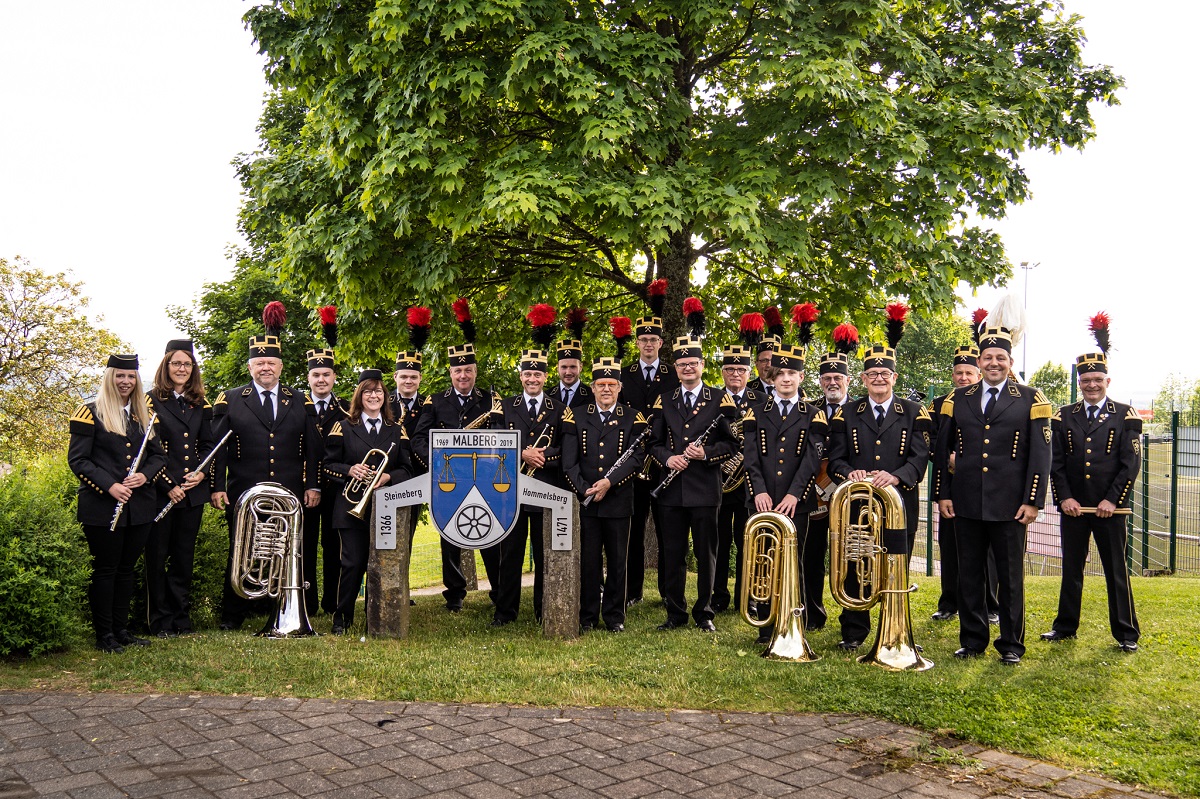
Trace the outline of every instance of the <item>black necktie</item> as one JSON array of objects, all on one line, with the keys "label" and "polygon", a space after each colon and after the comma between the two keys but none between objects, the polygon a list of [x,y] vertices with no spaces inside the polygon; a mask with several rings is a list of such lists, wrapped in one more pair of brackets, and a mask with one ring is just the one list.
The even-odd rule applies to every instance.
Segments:
[{"label": "black necktie", "polygon": [[378,432],[377,426],[380,420],[372,418],[367,420],[370,426],[369,434],[373,436],[377,436]]},{"label": "black necktie", "polygon": [[318,403],[318,416],[323,419],[326,413],[327,409],[327,400],[320,400]]},{"label": "black necktie", "polygon": [[827,406],[827,419],[832,419],[835,412],[835,407],[829,403]]},{"label": "black necktie", "polygon": [[267,413],[268,420],[273,423],[275,416],[274,407],[272,400],[273,391],[263,391],[262,394],[264,407]]},{"label": "black necktie", "polygon": [[1087,413],[1088,417],[1089,424],[1093,424],[1096,422],[1098,411],[1098,406],[1090,406]]},{"label": "black necktie", "polygon": [[469,399],[467,395],[456,394],[460,403],[460,408],[465,407]]},{"label": "black necktie", "polygon": [[606,411],[600,411],[600,416],[602,425],[605,425],[609,422],[610,412]]},{"label": "black necktie", "polygon": [[412,413],[415,403],[415,398],[405,400],[406,409],[408,413]]},{"label": "black necktie", "polygon": [[646,383],[648,384],[652,383],[653,379],[653,373],[654,371],[652,367],[648,366],[644,368],[644,375]]},{"label": "black necktie", "polygon": [[685,411],[689,413],[693,410],[693,395],[689,392],[684,392],[684,403]]},{"label": "black necktie", "polygon": [[786,420],[791,408],[791,401],[787,400],[781,400],[781,420]]},{"label": "black necktie", "polygon": [[886,410],[883,405],[876,406],[877,419],[877,423],[881,427],[886,417]]},{"label": "black necktie", "polygon": [[531,420],[536,420],[537,416],[537,403],[536,399],[532,398],[529,401],[529,415]]},{"label": "black necktie", "polygon": [[773,386],[771,386],[764,384],[763,387],[766,394],[769,399],[773,396]]},{"label": "black necktie", "polygon": [[188,408],[188,404],[184,396],[181,395],[177,397],[177,402],[181,411],[185,411],[186,412]]},{"label": "black necktie", "polygon": [[561,394],[561,400],[565,406],[569,403],[570,395],[570,390],[567,388],[563,388]]},{"label": "black necktie", "polygon": [[985,418],[990,416],[991,411],[997,399],[999,389],[995,387],[988,388],[989,397],[984,407],[984,414]]}]

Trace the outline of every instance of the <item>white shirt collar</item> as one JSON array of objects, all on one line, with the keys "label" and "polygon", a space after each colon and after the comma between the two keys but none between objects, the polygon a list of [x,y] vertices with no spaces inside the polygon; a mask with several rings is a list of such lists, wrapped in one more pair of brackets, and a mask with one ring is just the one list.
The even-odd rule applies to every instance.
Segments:
[{"label": "white shirt collar", "polygon": [[531,399],[536,401],[539,408],[541,407],[545,396],[544,392],[539,392],[539,395],[533,396],[523,393],[523,401],[526,406],[528,406]]},{"label": "white shirt collar", "polygon": [[[365,428],[369,431],[370,429],[368,423],[371,418],[365,411],[361,413],[361,420]],[[381,415],[378,417],[373,417],[380,422],[380,429],[382,425],[382,417]]]},{"label": "white shirt collar", "polygon": [[647,368],[652,368],[656,373],[660,365],[661,358],[656,358],[653,362],[648,364],[643,361],[639,360],[639,369],[642,371],[643,375]]},{"label": "white shirt collar", "polygon": [[872,405],[874,412],[878,415],[878,408],[882,407],[885,413],[889,411],[893,402],[893,396],[891,395],[882,403],[878,403],[868,397]]},{"label": "white shirt collar", "polygon": [[279,395],[279,384],[276,384],[272,389],[267,389],[255,381],[252,381],[257,394],[261,398],[263,392],[268,390],[272,392],[272,397],[273,399]]},{"label": "white shirt collar", "polygon": [[333,395],[331,391],[329,394],[323,396],[319,396],[312,392],[312,399],[314,403],[319,402],[323,402],[332,403],[333,399]]}]

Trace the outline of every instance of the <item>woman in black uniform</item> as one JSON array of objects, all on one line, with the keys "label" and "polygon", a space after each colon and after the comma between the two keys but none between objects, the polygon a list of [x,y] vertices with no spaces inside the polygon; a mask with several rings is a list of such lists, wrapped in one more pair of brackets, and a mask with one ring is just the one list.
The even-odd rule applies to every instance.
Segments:
[{"label": "woman in black uniform", "polygon": [[207,482],[207,474],[195,469],[213,448],[212,408],[207,402],[191,339],[170,340],[155,376],[153,389],[148,394],[151,410],[158,415],[157,432],[167,456],[167,468],[157,479],[157,509],[161,509],[170,501],[176,503],[166,515],[154,524],[146,544],[144,563],[147,598],[147,621],[150,632],[161,639],[194,632],[189,613],[195,545],[209,491],[200,484]]},{"label": "woman in black uniform", "polygon": [[337,591],[337,606],[333,616],[332,632],[336,635],[344,634],[353,621],[355,605],[368,561],[370,502],[362,520],[349,513],[353,505],[344,495],[343,485],[349,480],[370,481],[371,469],[362,463],[371,449],[378,449],[388,453],[380,486],[403,481],[411,476],[411,448],[404,426],[394,421],[380,370],[369,369],[361,372],[347,418],[334,424],[327,436],[323,470],[338,489],[333,512],[333,525],[341,537],[341,567]]},{"label": "woman in black uniform", "polygon": [[[77,408],[70,421],[69,466],[81,481],[76,511],[91,552],[93,573],[88,595],[98,650],[120,653],[128,645],[145,645],[149,642],[131,635],[127,629],[136,561],[142,552],[156,511],[154,480],[166,467],[166,457],[156,435],[144,437],[151,417],[142,390],[136,355],[111,355],[96,399]],[[146,449],[135,473],[129,473],[145,440]],[[118,502],[125,502],[115,529],[110,530]]]}]

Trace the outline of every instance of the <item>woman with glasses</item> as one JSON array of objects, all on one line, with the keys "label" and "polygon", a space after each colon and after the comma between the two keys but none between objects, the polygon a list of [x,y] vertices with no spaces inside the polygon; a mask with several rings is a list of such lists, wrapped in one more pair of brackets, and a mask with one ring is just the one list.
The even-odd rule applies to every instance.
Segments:
[{"label": "woman with glasses", "polygon": [[[82,526],[92,559],[92,575],[89,590],[89,602],[98,650],[119,653],[127,646],[149,644],[127,631],[135,565],[144,548],[155,512],[154,478],[166,467],[166,457],[156,435],[145,436],[151,417],[141,390],[137,355],[111,355],[95,400],[78,407],[71,417],[68,464],[80,481],[76,515]],[[144,440],[146,449],[140,464],[136,462]],[[123,503],[119,517],[115,515],[119,503]]]},{"label": "woman with glasses", "polygon": [[213,448],[212,409],[207,400],[190,339],[171,340],[155,374],[154,385],[148,396],[151,408],[158,416],[158,426],[167,458],[167,467],[157,480],[157,507],[160,512],[170,501],[175,503],[162,519],[155,522],[147,542],[144,561],[147,596],[147,624],[151,634],[163,638],[193,633],[189,611],[195,547],[205,505],[209,498],[207,474],[196,468]]},{"label": "woman with glasses", "polygon": [[369,520],[372,509],[369,501],[361,518],[351,514],[353,502],[345,496],[344,484],[355,480],[359,486],[358,497],[370,484],[376,467],[381,465],[377,455],[368,461],[367,456],[375,448],[388,454],[382,465],[383,473],[377,487],[403,481],[411,476],[410,444],[404,425],[395,423],[380,370],[368,369],[361,372],[347,418],[335,423],[327,435],[325,455],[322,467],[325,475],[338,489],[333,511],[333,526],[340,541],[340,574],[337,587],[337,604],[333,615],[332,634],[343,635],[353,622],[355,605],[366,569],[369,552]]}]

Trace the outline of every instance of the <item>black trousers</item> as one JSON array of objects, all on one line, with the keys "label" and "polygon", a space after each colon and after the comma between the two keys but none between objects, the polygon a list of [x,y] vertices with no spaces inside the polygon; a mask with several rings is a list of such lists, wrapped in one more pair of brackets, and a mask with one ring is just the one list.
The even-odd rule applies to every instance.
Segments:
[{"label": "black trousers", "polygon": [[658,503],[652,500],[650,493],[659,483],[645,479],[635,478],[634,493],[634,510],[631,519],[627,561],[627,600],[642,600],[645,575],[645,530],[648,517],[652,514],[655,521],[655,532],[659,547],[660,566],[657,577],[660,595],[663,591],[661,560],[662,556],[661,526],[659,522]]},{"label": "black trousers", "polygon": [[680,625],[687,623],[688,611],[685,603],[686,563],[690,531],[697,564],[697,599],[692,607],[691,615],[695,622],[711,621],[714,615],[711,603],[716,560],[717,536],[716,532],[718,505],[693,507],[663,506],[660,515],[663,525],[659,568],[664,584],[664,602],[667,612],[667,620]]},{"label": "black trousers", "polygon": [[823,593],[826,575],[826,559],[828,547],[828,537],[829,519],[827,514],[819,519],[809,518],[806,531],[801,534],[803,587],[803,600],[805,604],[806,629],[815,630],[823,628],[827,621],[828,615],[823,603]]},{"label": "black trousers", "polygon": [[369,532],[365,530],[341,529],[333,531],[339,543],[338,559],[339,563],[339,574],[334,593],[336,602],[333,613],[333,625],[348,628],[353,623],[356,603],[367,567],[369,555]]},{"label": "black trousers", "polygon": [[[338,531],[334,529],[332,520],[335,497],[340,488],[335,485],[327,485],[321,493],[322,497],[319,505],[314,508],[304,508],[303,515],[304,530],[302,559],[303,579],[309,586],[304,590],[306,610],[311,615],[315,615],[319,608],[331,614],[337,605],[337,589],[340,571],[340,565]],[[318,543],[323,544],[321,580],[317,579]],[[318,606],[318,593],[319,587],[321,600]]]},{"label": "black trousers", "polygon": [[145,545],[144,568],[146,590],[147,622],[150,633],[171,632],[187,633],[193,630],[189,614],[196,540],[203,516],[204,505],[189,507],[176,504],[163,520],[153,524]]},{"label": "black trousers", "polygon": [[987,648],[990,636],[985,595],[987,560],[989,551],[994,557],[999,584],[999,604],[1000,634],[994,645],[1000,653],[1012,652],[1021,657],[1025,652],[1024,581],[1024,555],[1026,547],[1027,526],[1015,521],[986,521],[956,516],[955,527],[959,549],[959,584],[960,646],[981,652]]},{"label": "black trousers", "polygon": [[504,622],[512,622],[518,617],[522,585],[527,540],[532,550],[535,576],[533,601],[535,617],[541,619],[544,571],[543,534],[543,511],[527,511],[523,509],[519,512],[514,528],[499,546],[499,581],[496,587],[496,595],[494,620]]},{"label": "black trousers", "polygon": [[581,560],[580,620],[582,626],[596,626],[601,618],[608,629],[625,622],[627,562],[630,522],[629,517],[606,518],[582,516],[580,520],[581,526],[580,556]]},{"label": "black trousers", "polygon": [[1088,552],[1090,537],[1094,535],[1106,582],[1110,629],[1113,636],[1118,642],[1137,642],[1141,634],[1135,612],[1127,563],[1128,536],[1124,516],[1101,518],[1089,514],[1081,517],[1072,517],[1064,514],[1061,518],[1062,578],[1057,616],[1053,624],[1053,630],[1074,636],[1079,625],[1085,564]]},{"label": "black trousers", "polygon": [[[732,605],[737,608],[740,597],[743,573],[742,554],[743,535],[749,514],[746,503],[745,488],[741,487],[733,492],[723,495],[718,515],[716,560],[712,604],[714,612],[721,613]],[[732,550],[736,550],[734,590],[731,597],[729,586],[729,559]]]},{"label": "black trousers", "polygon": [[[955,613],[959,612],[958,590],[959,568],[959,560],[957,538],[955,531],[955,518],[938,518],[938,536],[941,570],[941,592],[937,607],[940,612]],[[994,558],[989,550],[988,556],[986,594],[987,610],[989,614],[998,614],[998,582]]]},{"label": "black trousers", "polygon": [[[843,609],[839,617],[843,641],[863,641],[868,637],[871,627],[871,611]],[[860,589],[860,577],[857,565],[848,570],[843,585],[846,592],[852,597],[857,597]],[[908,524],[906,553],[910,558],[915,542],[915,519]],[[866,596],[871,596],[869,590]]]},{"label": "black trousers", "polygon": [[142,553],[152,525],[148,523],[121,527],[111,533],[107,525],[82,525],[92,559],[92,574],[88,594],[93,626],[97,639],[127,629],[134,582],[134,570],[138,559]]}]

